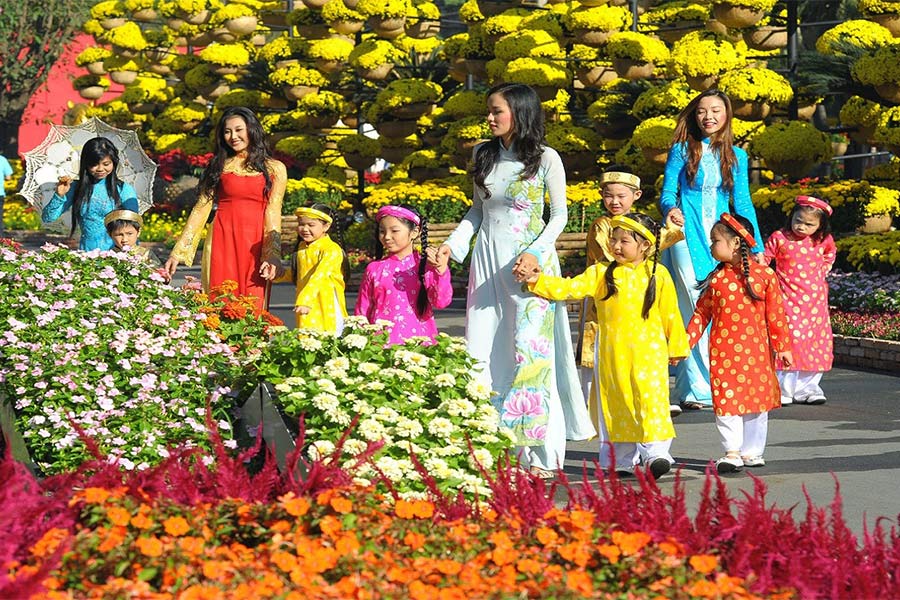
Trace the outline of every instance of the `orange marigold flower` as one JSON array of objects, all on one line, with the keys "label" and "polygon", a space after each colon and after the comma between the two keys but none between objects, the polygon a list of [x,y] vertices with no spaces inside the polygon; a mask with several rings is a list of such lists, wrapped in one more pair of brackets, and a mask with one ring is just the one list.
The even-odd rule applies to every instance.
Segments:
[{"label": "orange marigold flower", "polygon": [[319,524],[320,530],[329,537],[334,538],[341,532],[343,527],[340,519],[339,519],[333,515],[328,515],[323,517]]},{"label": "orange marigold flower", "polygon": [[345,514],[349,513],[352,509],[352,502],[348,499],[339,496],[331,499],[329,503],[333,510],[341,514]]},{"label": "orange marigold flower", "polygon": [[517,559],[518,554],[512,546],[497,546],[491,553],[491,559],[496,565],[501,566],[511,563]]},{"label": "orange marigold flower", "polygon": [[220,317],[215,314],[210,314],[203,320],[203,324],[206,328],[211,329],[216,329],[220,327],[221,323]]},{"label": "orange marigold flower", "polygon": [[553,529],[546,527],[539,527],[536,532],[536,537],[541,544],[545,546],[556,543],[559,539],[559,534]]},{"label": "orange marigold flower", "polygon": [[620,531],[614,531],[612,534],[612,541],[621,548],[624,555],[632,555],[641,551],[652,539],[650,535],[644,532],[636,532],[628,533]]},{"label": "orange marigold flower", "polygon": [[426,540],[426,536],[420,533],[411,531],[407,532],[403,539],[404,543],[408,546],[414,550],[417,550],[424,546]]},{"label": "orange marigold flower", "polygon": [[543,570],[545,565],[542,563],[533,559],[528,558],[524,558],[517,561],[516,566],[517,570],[522,573],[533,574],[538,574]]},{"label": "orange marigold flower", "polygon": [[343,535],[336,541],[335,546],[336,550],[343,556],[356,552],[360,547],[360,543],[355,534],[353,533],[348,533]]},{"label": "orange marigold flower", "polygon": [[286,512],[291,515],[297,517],[307,514],[310,507],[310,503],[308,499],[301,497],[296,497],[292,491],[279,498],[279,499]]},{"label": "orange marigold flower", "polygon": [[167,534],[177,537],[182,536],[190,530],[190,527],[187,521],[183,517],[177,516],[175,517],[170,517],[163,522],[163,526]]},{"label": "orange marigold flower", "polygon": [[213,289],[222,294],[231,294],[238,290],[238,283],[234,280],[225,280]]},{"label": "orange marigold flower", "polygon": [[613,564],[617,564],[621,555],[621,551],[619,547],[615,545],[604,544],[598,547],[598,552]]},{"label": "orange marigold flower", "polygon": [[675,557],[680,556],[684,553],[684,548],[682,544],[672,538],[668,538],[667,540],[660,542],[658,546],[661,551],[667,555]]},{"label": "orange marigold flower", "polygon": [[692,597],[709,598],[715,598],[719,597],[719,593],[718,586],[714,583],[704,579],[697,581],[691,585],[686,587],[685,589]]},{"label": "orange marigold flower", "polygon": [[593,594],[593,585],[590,577],[585,571],[569,571],[566,576],[566,588],[582,596],[588,596]]},{"label": "orange marigold flower", "polygon": [[298,562],[296,556],[286,551],[274,551],[271,556],[271,562],[281,570],[290,573],[293,569],[297,568]]},{"label": "orange marigold flower", "polygon": [[68,530],[61,528],[51,528],[45,532],[41,538],[31,547],[30,551],[33,556],[42,558],[54,553],[62,542],[69,536]]},{"label": "orange marigold flower", "polygon": [[649,585],[649,590],[656,592],[664,592],[669,589],[673,587],[673,577],[667,576]]},{"label": "orange marigold flower", "polygon": [[235,302],[229,302],[222,308],[221,313],[223,317],[234,320],[241,320],[247,316],[247,308],[245,305]]},{"label": "orange marigold flower", "polygon": [[163,549],[163,544],[157,537],[141,537],[136,540],[135,544],[140,552],[144,555],[150,557],[156,557],[161,556]]},{"label": "orange marigold flower", "polygon": [[336,565],[340,557],[335,549],[324,547],[310,549],[303,558],[302,567],[305,572],[322,573],[331,569]]},{"label": "orange marigold flower", "polygon": [[581,567],[585,567],[590,560],[591,554],[591,547],[581,542],[573,542],[559,547],[558,551],[561,557],[568,561],[572,562]]},{"label": "orange marigold flower", "polygon": [[178,546],[187,554],[190,556],[198,556],[203,552],[205,540],[202,537],[190,536],[181,538],[178,542]]},{"label": "orange marigold flower", "polygon": [[123,508],[118,506],[113,506],[106,509],[106,515],[107,517],[113,525],[122,526],[126,526],[130,523],[131,516],[130,512]]},{"label": "orange marigold flower", "polygon": [[711,555],[694,555],[690,557],[689,562],[690,566],[695,570],[703,574],[707,574],[715,570],[718,565],[718,557]]},{"label": "orange marigold flower", "polygon": [[722,595],[739,594],[746,594],[746,590],[744,586],[744,580],[739,577],[730,576],[724,573],[719,573],[716,577],[716,583],[720,592]]},{"label": "orange marigold flower", "polygon": [[594,522],[595,516],[593,512],[581,510],[574,510],[570,512],[570,520],[574,527],[581,530],[587,530],[592,528]]},{"label": "orange marigold flower", "polygon": [[217,580],[224,576],[227,572],[227,563],[217,560],[207,560],[203,562],[202,571],[204,577],[211,580]]},{"label": "orange marigold flower", "polygon": [[220,600],[224,594],[219,588],[209,585],[197,584],[189,587],[178,594],[179,600]]},{"label": "orange marigold flower", "polygon": [[413,600],[432,600],[438,595],[438,588],[424,583],[418,580],[410,582],[408,588],[410,596]]},{"label": "orange marigold flower", "polygon": [[148,517],[144,513],[140,513],[131,518],[130,523],[135,527],[139,529],[148,529],[153,526],[153,520]]},{"label": "orange marigold flower", "polygon": [[98,551],[105,554],[116,548],[124,541],[127,530],[124,526],[114,526],[109,532],[106,538],[98,547]]},{"label": "orange marigold flower", "polygon": [[104,488],[92,487],[88,487],[80,494],[88,504],[103,504],[112,494],[112,492]]},{"label": "orange marigold flower", "polygon": [[404,519],[423,518],[431,518],[434,513],[434,505],[430,502],[422,500],[405,500],[401,499],[396,502],[394,507],[395,513],[398,517]]},{"label": "orange marigold flower", "polygon": [[440,559],[435,561],[435,566],[438,571],[445,575],[456,575],[462,571],[462,565],[455,560],[449,559]]}]

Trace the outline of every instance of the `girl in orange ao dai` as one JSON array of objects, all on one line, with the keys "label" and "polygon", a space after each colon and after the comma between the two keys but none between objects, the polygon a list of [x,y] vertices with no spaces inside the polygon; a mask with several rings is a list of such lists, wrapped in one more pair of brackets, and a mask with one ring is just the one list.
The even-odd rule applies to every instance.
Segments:
[{"label": "girl in orange ao dai", "polygon": [[751,260],[751,252],[756,243],[750,221],[724,212],[711,231],[710,253],[719,263],[708,277],[697,285],[702,291],[687,329],[691,346],[695,345],[711,321],[712,325],[709,341],[709,357],[713,404],[716,416],[716,423],[725,453],[716,463],[718,473],[726,473],[764,465],[763,455],[767,437],[768,411],[780,407],[780,390],[775,371],[775,357],[788,367],[793,361],[790,349],[791,337],[780,290],[774,271]]}]

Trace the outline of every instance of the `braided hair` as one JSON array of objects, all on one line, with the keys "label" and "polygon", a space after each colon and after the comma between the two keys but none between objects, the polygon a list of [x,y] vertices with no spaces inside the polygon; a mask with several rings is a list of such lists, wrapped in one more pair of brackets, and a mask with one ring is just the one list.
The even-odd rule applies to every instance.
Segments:
[{"label": "braided hair", "polygon": [[[753,290],[750,267],[752,248],[747,242],[725,223],[720,220],[713,226],[712,230],[723,235],[728,239],[739,238],[740,245],[738,250],[740,254],[742,272],[744,280],[744,286],[747,293],[753,300],[762,300],[762,298]],[[697,283],[696,288],[702,292],[706,290],[709,286],[710,282],[714,275],[725,267],[727,263],[721,261],[707,277]],[[752,236],[755,232],[753,227],[749,220],[742,216],[738,215],[732,215]]]},{"label": "braided hair", "polygon": [[[337,242],[342,251],[343,259],[341,267],[342,275],[345,281],[349,279],[350,271],[350,266],[344,243],[343,232],[343,226],[339,214],[328,205],[321,203],[307,203],[305,207],[320,211],[330,216],[332,219],[331,225],[325,235],[333,238],[332,234],[337,238]],[[299,282],[299,277],[297,259],[299,248],[302,240],[297,235],[297,239],[291,252],[291,267],[295,280],[295,284]]]},{"label": "braided hair", "polygon": [[[651,273],[645,293],[642,309],[642,318],[646,320],[649,316],[649,312],[656,299],[656,283],[655,274],[657,269],[660,239],[660,227],[652,218],[640,213],[629,213],[623,216],[636,221],[649,229],[656,239],[653,250],[650,254],[653,262]],[[605,301],[618,292],[614,277],[614,272],[619,264],[614,261],[608,267],[604,276],[607,292],[601,301]],[[638,233],[628,230],[636,241],[649,241]]]},{"label": "braided hair", "polygon": [[[423,255],[428,245],[428,233],[427,220],[418,209],[408,204],[397,203],[393,205],[409,210],[418,216],[420,221],[419,226],[407,219],[395,217],[410,229],[410,232],[418,226],[420,230],[420,238],[421,252],[418,257],[419,261],[418,268],[419,288],[414,309],[417,317],[422,318],[426,315],[430,305],[425,284],[426,261]],[[375,229],[375,257],[377,261],[384,257],[384,250],[379,237],[379,226],[376,220]]]}]

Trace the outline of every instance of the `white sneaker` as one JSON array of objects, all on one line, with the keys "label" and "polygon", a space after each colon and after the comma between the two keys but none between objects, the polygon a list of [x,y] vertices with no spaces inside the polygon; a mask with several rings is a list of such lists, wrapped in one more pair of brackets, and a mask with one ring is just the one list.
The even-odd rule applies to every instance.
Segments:
[{"label": "white sneaker", "polygon": [[810,396],[806,399],[806,404],[813,405],[820,405],[826,403],[826,396],[819,394],[815,394]]},{"label": "white sneaker", "polygon": [[716,465],[717,473],[722,474],[737,472],[742,470],[744,465],[743,461],[738,457],[730,457],[726,456],[716,460]]},{"label": "white sneaker", "polygon": [[674,418],[682,414],[683,410],[679,404],[670,404],[670,418]]},{"label": "white sneaker", "polygon": [[781,399],[781,404],[782,406],[789,405],[794,403],[794,399],[791,397],[782,396]]},{"label": "white sneaker", "polygon": [[765,459],[761,456],[754,456],[752,457],[743,457],[742,460],[744,467],[760,467],[765,466]]}]

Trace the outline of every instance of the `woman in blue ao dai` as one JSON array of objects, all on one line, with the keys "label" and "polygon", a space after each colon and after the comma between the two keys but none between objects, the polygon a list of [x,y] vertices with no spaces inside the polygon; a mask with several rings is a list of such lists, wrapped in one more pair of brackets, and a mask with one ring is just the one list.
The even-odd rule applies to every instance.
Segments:
[{"label": "woman in blue ao dai", "polygon": [[[554,275],[561,274],[554,244],[567,220],[565,171],[557,151],[543,145],[544,131],[543,112],[536,91],[522,84],[502,84],[488,91],[488,123],[495,138],[475,148],[473,204],[458,227],[437,252],[439,261],[451,258],[461,263],[469,253],[471,237],[476,236],[472,253],[468,287],[466,333],[469,352],[482,365],[481,378],[494,392],[502,428],[513,435],[523,463],[540,475],[549,476],[564,463],[566,439],[585,440],[595,435],[581,390],[575,363],[565,303],[548,301],[525,290],[514,278],[514,267],[529,272],[535,268]],[[543,217],[546,194],[550,200],[550,218],[545,224]]]},{"label": "woman in blue ao dai", "polygon": [[113,210],[122,209],[139,212],[137,193],[131,185],[120,181],[116,175],[119,162],[118,150],[110,140],[102,137],[89,139],[82,148],[78,178],[74,185],[69,177],[61,178],[51,199],[42,211],[42,222],[49,223],[56,221],[67,211],[72,210],[72,236],[77,226],[81,231],[79,250],[113,250],[114,244],[106,229],[104,219]]},{"label": "woman in blue ao dai", "polygon": [[[731,127],[732,111],[730,99],[722,92],[712,88],[696,96],[678,116],[673,145],[668,154],[660,205],[663,217],[684,228],[684,241],[675,244],[663,254],[663,261],[669,269],[675,283],[681,315],[688,320],[693,313],[699,296],[697,282],[705,279],[718,263],[711,255],[708,243],[710,232],[722,213],[732,212],[748,219],[757,233],[753,253],[763,253],[763,244],[749,190],[748,159],[745,151],[733,145],[733,136]],[[678,402],[685,408],[712,407],[712,395],[710,387],[708,340],[708,331],[684,361],[677,366],[673,402]]]}]

